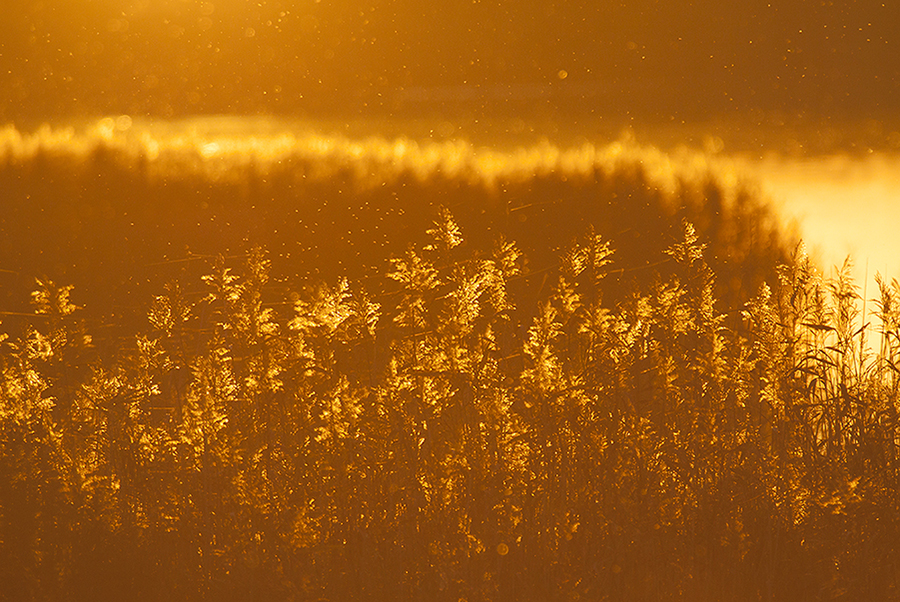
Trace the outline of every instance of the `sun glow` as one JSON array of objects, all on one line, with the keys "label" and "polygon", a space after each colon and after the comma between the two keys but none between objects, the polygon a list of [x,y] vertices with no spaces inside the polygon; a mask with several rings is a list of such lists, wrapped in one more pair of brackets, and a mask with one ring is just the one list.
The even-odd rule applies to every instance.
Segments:
[{"label": "sun glow", "polygon": [[797,220],[806,239],[826,270],[841,266],[848,256],[853,259],[853,277],[870,292],[877,290],[874,279],[875,274],[892,275],[900,273],[900,249],[894,232],[900,206],[900,154],[873,153],[863,158],[853,158],[845,154],[813,159],[790,159],[771,157],[758,162],[739,161],[746,172],[758,178],[764,191],[780,206],[783,213]]}]

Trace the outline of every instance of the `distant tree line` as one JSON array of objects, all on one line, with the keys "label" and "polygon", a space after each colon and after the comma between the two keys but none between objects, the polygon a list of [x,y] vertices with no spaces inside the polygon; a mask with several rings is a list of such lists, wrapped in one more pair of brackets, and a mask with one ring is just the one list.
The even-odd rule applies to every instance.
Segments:
[{"label": "distant tree line", "polygon": [[704,245],[690,222],[660,260],[657,276],[610,303],[611,275],[618,269],[613,245],[590,228],[564,248],[537,295],[517,288],[524,262],[515,243],[499,239],[490,253],[470,250],[452,214],[441,211],[424,242],[394,257],[384,275],[391,284],[375,295],[344,279],[287,293],[273,287],[267,254],[254,248],[237,265],[222,258],[210,263],[201,283],[173,281],[152,298],[146,326],[114,348],[97,345],[72,301],[72,288],[39,279],[24,333],[2,339],[0,357],[0,598],[11,600],[485,600],[878,600],[898,596],[900,500],[896,494],[900,469],[900,284],[880,282],[880,296],[862,317],[848,269],[825,281],[799,247],[770,283],[734,312],[720,306]]},{"label": "distant tree line", "polygon": [[[657,262],[666,248],[678,240],[681,219],[688,219],[709,244],[708,261],[719,276],[717,294],[727,305],[746,300],[790,253],[794,243],[759,193],[703,154],[668,155],[627,138],[601,146],[586,144],[566,149],[545,143],[504,152],[477,148],[463,141],[361,140],[279,131],[255,138],[246,132],[236,136],[166,135],[136,125],[126,132],[117,132],[115,119],[100,120],[86,133],[46,128],[26,135],[13,128],[0,129],[0,311],[29,312],[27,300],[35,275],[73,285],[87,320],[140,329],[146,300],[173,279],[190,285],[203,275],[208,257],[241,255],[254,245],[263,245],[274,259],[272,280],[288,288],[302,288],[307,282],[346,276],[374,294],[382,293],[386,262],[412,245],[427,245],[426,231],[440,207],[447,207],[466,233],[465,249],[487,255],[500,234],[517,243],[529,262],[514,287],[537,291],[569,241],[592,226],[607,239],[615,240],[619,268],[631,269]],[[625,285],[636,279],[649,286],[654,269],[639,269],[617,278]],[[539,302],[535,297],[518,299],[529,310]]]}]

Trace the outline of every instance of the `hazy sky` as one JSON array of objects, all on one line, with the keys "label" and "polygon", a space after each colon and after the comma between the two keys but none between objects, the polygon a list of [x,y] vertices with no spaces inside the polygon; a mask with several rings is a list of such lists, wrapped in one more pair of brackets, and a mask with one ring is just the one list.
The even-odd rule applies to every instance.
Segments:
[{"label": "hazy sky", "polygon": [[616,111],[626,107],[637,114],[692,116],[751,108],[868,113],[900,109],[900,3],[869,0],[674,1],[670,0],[537,2],[533,0],[369,0],[17,0],[5,8],[0,30],[0,118],[7,120],[58,116],[124,113],[170,116],[197,113],[339,113],[467,110],[476,107],[499,110]]}]

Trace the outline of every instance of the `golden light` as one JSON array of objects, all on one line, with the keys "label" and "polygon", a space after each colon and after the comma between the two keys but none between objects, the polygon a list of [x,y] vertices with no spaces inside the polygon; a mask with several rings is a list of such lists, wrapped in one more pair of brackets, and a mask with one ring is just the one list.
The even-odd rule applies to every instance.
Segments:
[{"label": "golden light", "polygon": [[[0,12],[0,598],[14,600],[235,600],[453,600],[508,601],[897,599],[900,528],[900,283],[876,292],[874,273],[900,278],[900,2],[692,0],[7,0]],[[848,253],[855,257],[854,281],[827,278]]]}]

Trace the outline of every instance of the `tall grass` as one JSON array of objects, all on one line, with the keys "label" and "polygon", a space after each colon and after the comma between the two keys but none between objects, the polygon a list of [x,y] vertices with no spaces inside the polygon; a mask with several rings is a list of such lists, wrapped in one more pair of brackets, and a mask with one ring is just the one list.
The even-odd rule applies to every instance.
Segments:
[{"label": "tall grass", "polygon": [[390,286],[375,294],[344,278],[274,297],[269,255],[255,248],[241,258],[208,261],[200,296],[191,282],[173,282],[154,295],[145,325],[114,357],[99,353],[70,299],[78,291],[39,280],[24,334],[5,338],[0,349],[0,578],[7,599],[344,600],[871,600],[897,597],[898,475],[899,285],[882,281],[873,316],[858,315],[858,292],[845,271],[824,280],[800,247],[737,313],[721,305],[705,239],[688,220],[658,262],[655,278],[621,296],[616,244],[589,227],[567,244],[538,294],[516,287],[525,259],[513,241],[501,240],[490,250],[473,249],[450,210],[433,215],[425,240],[396,255],[383,274]]}]

